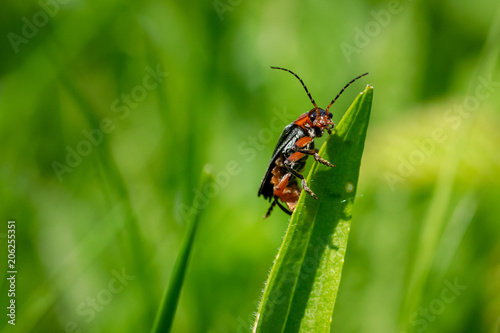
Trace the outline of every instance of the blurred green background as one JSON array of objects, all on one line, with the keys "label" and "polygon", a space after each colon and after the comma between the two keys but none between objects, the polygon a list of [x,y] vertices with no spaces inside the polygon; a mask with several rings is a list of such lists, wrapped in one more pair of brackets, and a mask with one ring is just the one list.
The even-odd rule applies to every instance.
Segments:
[{"label": "blurred green background", "polygon": [[[343,277],[332,324],[336,332],[500,332],[500,153],[500,70],[498,64],[500,41],[500,12],[496,1],[323,1],[310,2],[221,0],[201,2],[43,0],[26,2],[6,1],[2,3],[0,59],[0,197],[2,272],[7,271],[7,220],[16,220],[17,308],[16,327],[9,326],[4,313],[0,332],[149,332],[186,229],[186,213],[192,202],[203,165],[210,164],[216,175],[216,185],[203,194],[207,201],[172,331],[177,332],[248,332],[266,278],[287,226],[288,216],[277,210],[265,221],[261,220],[269,204],[255,195],[282,127],[312,107],[307,96],[293,75],[268,68],[277,65],[299,73],[319,105],[325,107],[349,79],[367,71],[371,74],[352,85],[333,107],[335,123],[366,84],[372,85],[375,93]],[[0,300],[5,313],[8,300],[6,279],[2,279]]]}]

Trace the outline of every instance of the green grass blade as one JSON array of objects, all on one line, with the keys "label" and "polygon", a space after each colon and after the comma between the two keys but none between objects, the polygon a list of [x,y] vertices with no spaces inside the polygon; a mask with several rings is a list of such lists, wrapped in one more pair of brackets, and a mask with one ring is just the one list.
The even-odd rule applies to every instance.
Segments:
[{"label": "green grass blade", "polygon": [[339,286],[351,221],[353,201],[355,196],[360,166],[370,116],[373,88],[369,86],[359,95],[346,113],[334,132],[327,140],[320,151],[320,156],[335,164],[336,168],[330,168],[315,162],[307,179],[309,185],[319,198],[315,200],[303,191],[295,212],[292,217],[285,237],[267,281],[253,330],[255,332],[326,332],[330,331],[334,305]]},{"label": "green grass blade", "polygon": [[[194,244],[194,241],[200,218],[200,216],[206,205],[201,205],[199,200],[195,198],[190,212],[187,233],[184,240],[178,257],[176,261],[170,282],[164,295],[157,313],[151,333],[160,333],[170,332],[183,283],[187,268],[190,254]],[[213,176],[210,172],[204,171],[200,180],[198,188],[201,193],[213,180]]]}]

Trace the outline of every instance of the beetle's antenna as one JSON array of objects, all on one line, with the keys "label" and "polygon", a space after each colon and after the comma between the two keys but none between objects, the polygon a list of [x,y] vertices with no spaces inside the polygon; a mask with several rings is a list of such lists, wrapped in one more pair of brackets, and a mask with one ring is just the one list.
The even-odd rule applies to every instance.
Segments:
[{"label": "beetle's antenna", "polygon": [[363,74],[355,78],[345,85],[337,95],[328,106],[326,109],[326,112],[327,114],[329,109],[339,97],[344,91],[347,87],[357,80],[364,76],[368,75],[369,74],[368,72]]},{"label": "beetle's antenna", "polygon": [[290,70],[283,68],[279,67],[275,67],[271,66],[272,69],[278,69],[286,71],[292,74],[300,81],[304,88],[312,103],[317,109],[318,107],[315,102],[308,90],[306,86],[300,77],[296,74]]}]

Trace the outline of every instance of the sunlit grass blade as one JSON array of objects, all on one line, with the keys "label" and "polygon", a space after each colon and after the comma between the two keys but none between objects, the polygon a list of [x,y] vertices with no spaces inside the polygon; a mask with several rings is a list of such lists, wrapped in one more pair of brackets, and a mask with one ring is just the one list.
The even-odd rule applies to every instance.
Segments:
[{"label": "sunlit grass blade", "polygon": [[[159,333],[170,332],[181,291],[189,260],[189,258],[193,245],[201,214],[206,205],[201,206],[199,201],[195,198],[189,214],[187,233],[185,237],[179,254],[177,258],[171,278],[158,310],[151,333]],[[204,170],[198,186],[201,193],[213,180],[213,176],[211,172]]]},{"label": "sunlit grass blade", "polygon": [[336,168],[330,168],[318,163],[314,163],[307,180],[309,185],[319,198],[315,200],[303,191],[296,210],[292,217],[284,240],[276,258],[264,291],[253,330],[255,332],[326,332],[330,331],[334,305],[340,282],[342,269],[352,217],[352,208],[357,186],[360,165],[370,116],[373,88],[368,85],[364,92],[359,95],[344,116],[334,132],[327,140],[320,151],[321,157],[335,164]]}]

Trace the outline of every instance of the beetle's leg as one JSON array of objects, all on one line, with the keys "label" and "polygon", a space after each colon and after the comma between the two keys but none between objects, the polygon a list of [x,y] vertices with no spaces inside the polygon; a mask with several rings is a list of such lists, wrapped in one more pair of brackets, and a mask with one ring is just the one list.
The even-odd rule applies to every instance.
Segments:
[{"label": "beetle's leg", "polygon": [[276,197],[275,201],[278,206],[286,213],[289,215],[292,215],[292,212],[286,208],[279,202],[277,198]]},{"label": "beetle's leg", "polygon": [[286,213],[289,215],[292,215],[292,212],[287,209],[280,203],[279,202],[277,197],[274,197],[273,201],[267,212],[264,216],[263,219],[266,219],[271,213],[273,209],[276,204]]},{"label": "beetle's leg", "polygon": [[286,175],[282,177],[279,183],[274,189],[274,194],[275,196],[280,197],[284,190],[288,184],[289,178],[290,180],[291,173],[287,173]]},{"label": "beetle's leg", "polygon": [[301,184],[303,189],[308,193],[315,199],[319,199],[317,197],[307,185],[305,178],[302,177]]},{"label": "beetle's leg", "polygon": [[272,203],[271,204],[271,205],[266,213],[263,217],[263,219],[266,219],[271,213],[273,209],[276,204],[276,203],[277,202],[275,198]]},{"label": "beetle's leg", "polygon": [[295,152],[297,153],[294,153],[285,160],[284,163],[288,171],[298,178],[301,179],[301,184],[303,189],[308,193],[315,199],[317,199],[317,197],[307,185],[306,181],[303,175],[298,172],[291,167],[291,164],[301,158],[304,154],[299,152]]},{"label": "beetle's leg", "polygon": [[295,147],[298,148],[302,148],[306,146],[312,142],[314,138],[307,136],[301,138],[295,142]]},{"label": "beetle's leg", "polygon": [[291,167],[292,164],[297,161],[304,156],[304,154],[300,152],[295,152],[286,159],[285,158],[284,164],[288,171],[292,174],[300,179],[302,179],[304,178],[302,174],[301,174]]},{"label": "beetle's leg", "polygon": [[332,164],[328,161],[320,157],[317,149],[305,149],[299,148],[297,151],[304,154],[312,155],[316,161],[317,161],[322,164],[326,165],[330,167],[332,167],[336,166]]},{"label": "beetle's leg", "polygon": [[309,155],[312,155],[316,161],[325,165],[332,167],[335,167],[330,162],[321,158],[318,153],[320,151],[317,149],[309,149],[303,148],[310,144],[313,140],[313,138],[309,137],[304,137],[300,139],[295,143],[295,150],[298,152]]}]

